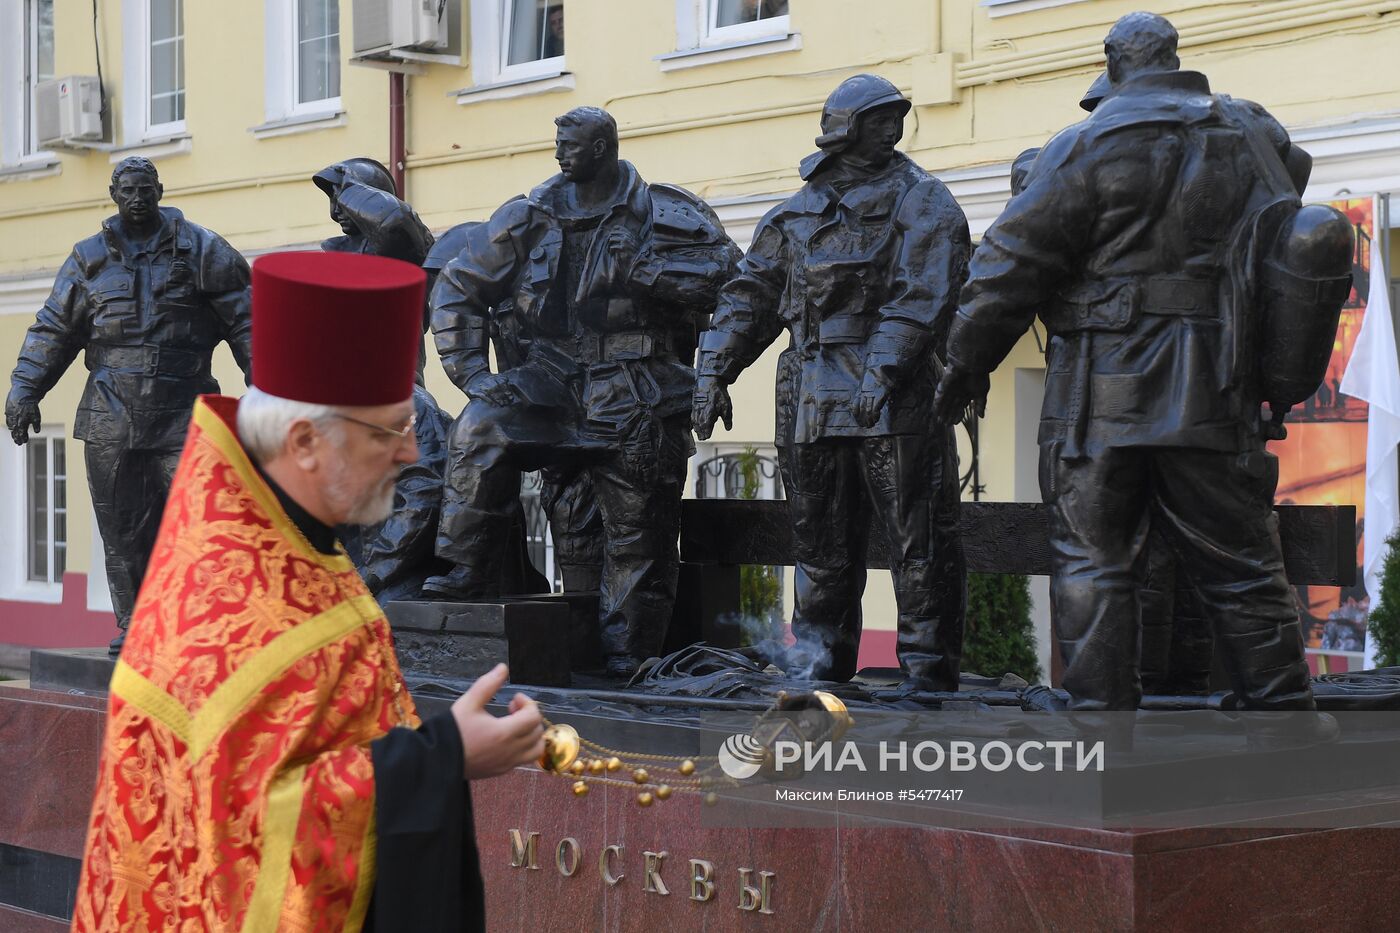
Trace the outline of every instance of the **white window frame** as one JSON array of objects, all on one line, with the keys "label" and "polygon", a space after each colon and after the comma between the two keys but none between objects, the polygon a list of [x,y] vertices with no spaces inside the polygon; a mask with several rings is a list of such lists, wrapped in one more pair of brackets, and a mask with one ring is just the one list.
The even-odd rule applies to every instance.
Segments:
[{"label": "white window frame", "polygon": [[[123,0],[123,74],[126,89],[123,123],[125,141],[129,146],[154,141],[172,139],[186,135],[186,120],[150,123],[150,0]],[[177,0],[181,6],[181,39],[186,40],[184,0]],[[189,103],[188,82],[182,88],[185,92],[186,114]]]},{"label": "white window frame", "polygon": [[[63,588],[62,576],[52,581],[32,581],[28,579],[28,445],[0,444],[0,514],[0,600],[55,604],[62,602]],[[67,440],[64,426],[60,424],[47,424],[30,439]],[[52,495],[54,480],[50,469],[49,488],[49,521],[50,573],[52,577],[54,507]],[[64,501],[71,505],[72,464],[73,444],[65,447],[65,483],[70,487]],[[71,542],[72,522],[68,521],[65,537],[65,543]],[[66,504],[64,511],[71,519],[71,509]],[[69,563],[65,558],[65,573]]]},{"label": "white window frame", "polygon": [[[24,86],[23,91],[26,97],[22,120],[27,126],[27,138],[21,138],[21,143],[24,148],[24,155],[31,157],[40,151],[37,129],[37,116],[34,109],[34,91],[38,83],[38,78],[30,69],[30,63],[38,59],[38,0],[20,0],[24,18],[24,28],[22,56],[25,64]],[[49,74],[50,79],[56,75]]]},{"label": "white window frame", "polygon": [[792,30],[791,14],[722,27],[714,25],[718,16],[718,0],[676,0],[676,50],[653,57],[663,72],[690,68],[764,55],[801,50],[802,36]]},{"label": "white window frame", "polygon": [[[255,135],[282,135],[276,130],[293,125],[301,125],[334,118],[345,112],[341,95],[302,103],[298,99],[299,72],[297,55],[300,40],[298,10],[298,0],[265,0],[265,124],[251,129]],[[341,67],[341,82],[344,78],[344,48],[342,44]],[[340,36],[343,41],[346,37],[342,20]],[[333,6],[337,0],[328,0]]]},{"label": "white window frame", "polygon": [[[45,538],[47,542],[46,569],[47,579],[40,580],[33,577],[30,570],[26,568],[26,578],[29,582],[43,584],[62,584],[62,571],[55,571],[59,549],[55,532],[59,515],[67,517],[67,454],[66,439],[60,427],[52,426],[28,438],[23,448],[26,456],[25,549],[28,557],[34,533],[28,522],[32,517],[32,509],[28,500],[31,487],[27,466],[30,449],[37,443],[43,445],[46,466],[45,511]],[[60,477],[56,475],[55,462],[55,445],[65,445],[65,473]],[[60,479],[64,483],[65,503],[62,507],[56,505],[56,493]],[[62,549],[64,553],[63,563],[66,569],[67,533],[67,524],[65,520],[64,542]]]},{"label": "white window frame", "polygon": [[1085,0],[979,0],[979,5],[987,10],[988,17],[993,19],[1078,3]]},{"label": "white window frame", "polygon": [[[150,0],[145,0],[146,10],[141,22],[145,33],[140,47],[143,57],[142,68],[144,80],[142,99],[144,137],[148,138],[171,135],[185,132],[185,119],[155,123],[151,121],[151,88],[150,55],[153,44],[150,34]],[[181,53],[177,73],[184,71],[185,17],[183,9],[184,0],[173,0],[177,4],[179,23],[178,40],[181,46]],[[186,85],[181,81],[178,92],[184,99],[184,104],[187,105]],[[177,41],[173,38],[159,41],[166,42]]]},{"label": "white window frame", "polygon": [[566,56],[562,55],[513,65],[508,64],[509,28],[510,24],[507,12],[513,5],[513,0],[471,0],[471,24],[473,80],[477,88],[494,85],[511,84],[557,77],[565,72]]},{"label": "white window frame", "polygon": [[37,121],[33,115],[33,83],[28,73],[28,63],[37,39],[32,11],[37,9],[33,0],[0,0],[0,164],[8,169],[29,170],[55,165],[59,162],[56,153],[38,148]]},{"label": "white window frame", "polygon": [[677,50],[683,50],[735,45],[776,38],[785,38],[791,34],[791,14],[727,26],[716,26],[720,0],[676,0],[677,20]]},{"label": "white window frame", "polygon": [[[341,104],[341,97],[339,93],[333,96],[302,102],[300,98],[300,82],[299,53],[302,38],[299,31],[299,18],[297,14],[297,7],[300,0],[290,0],[288,6],[291,19],[291,40],[286,46],[289,56],[290,81],[288,82],[289,98],[289,113],[293,116],[300,116],[339,111]],[[335,9],[337,17],[337,40],[344,36],[340,29],[338,0],[324,0],[328,8]],[[340,72],[341,64],[338,52],[336,61],[337,79],[337,87],[342,76]]]},{"label": "white window frame", "polygon": [[700,0],[696,4],[698,13],[702,18],[701,46],[706,46],[746,42],[773,36],[786,36],[790,31],[790,14],[720,27],[717,23],[721,0]]}]

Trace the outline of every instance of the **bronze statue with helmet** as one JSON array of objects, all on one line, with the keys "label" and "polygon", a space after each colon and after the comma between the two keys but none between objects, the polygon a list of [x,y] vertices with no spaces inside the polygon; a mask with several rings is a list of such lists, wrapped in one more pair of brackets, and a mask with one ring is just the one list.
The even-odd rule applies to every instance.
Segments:
[{"label": "bronze statue with helmet", "polygon": [[798,645],[780,661],[790,675],[844,681],[855,675],[865,577],[865,538],[874,512],[891,541],[890,561],[898,609],[897,651],[905,690],[958,690],[966,595],[965,565],[958,535],[959,486],[953,429],[933,422],[930,405],[941,366],[941,347],[965,275],[970,243],[966,218],[944,185],[895,149],[911,104],[892,83],[867,73],[848,79],[834,90],[824,106],[817,151],[800,163],[805,186],[762,219],[738,275],[723,288],[711,328],[701,338],[693,417],[698,436],[707,438],[717,420],[733,417],[727,387],[786,329],[791,339],[778,364],[776,443],[788,498],[796,569],[793,629]]},{"label": "bronze statue with helmet", "polygon": [[[1134,12],[1118,20],[1105,39],[1109,84],[1086,119],[1055,136],[1036,157],[1018,194],[986,233],[976,252],[948,342],[947,363],[935,404],[938,417],[950,422],[969,404],[984,406],[989,376],[1038,312],[1049,333],[1045,398],[1040,429],[1042,497],[1050,509],[1052,619],[1066,665],[1063,681],[1074,710],[1135,710],[1139,701],[1139,605],[1149,529],[1163,534],[1214,628],[1235,692],[1247,709],[1314,710],[1297,609],[1286,577],[1272,504],[1278,465],[1264,441],[1279,434],[1283,411],[1313,391],[1322,372],[1310,347],[1329,346],[1349,280],[1351,225],[1335,210],[1300,203],[1310,161],[1262,106],[1212,92],[1204,75],[1179,68],[1176,30],[1160,15]],[[1336,722],[1318,717],[1317,738],[1336,735]],[[1260,413],[1265,401],[1276,411],[1269,422]]]},{"label": "bronze statue with helmet", "polygon": [[[396,482],[394,508],[388,519],[373,526],[341,526],[337,533],[372,594],[381,602],[419,597],[424,580],[446,569],[433,553],[440,514],[447,431],[451,420],[422,383],[426,352],[420,352],[418,375],[413,391],[415,440],[420,454],[417,462],[403,470]],[[388,168],[370,157],[356,157],[329,165],[312,176],[312,181],[329,198],[330,218],[341,227],[342,233],[322,242],[323,251],[349,252],[388,257],[420,265],[426,261],[435,240],[410,204],[402,200]],[[423,328],[427,329],[426,300]]]}]

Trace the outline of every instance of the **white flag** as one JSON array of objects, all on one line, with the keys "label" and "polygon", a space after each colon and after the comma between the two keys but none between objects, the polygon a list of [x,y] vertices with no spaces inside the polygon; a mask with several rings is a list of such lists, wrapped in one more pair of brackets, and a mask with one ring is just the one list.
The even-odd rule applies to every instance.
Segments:
[{"label": "white flag", "polygon": [[[1369,297],[1359,334],[1340,387],[1342,392],[1369,403],[1364,520],[1364,581],[1372,609],[1379,603],[1380,573],[1386,550],[1386,540],[1400,525],[1400,460],[1396,457],[1400,441],[1400,360],[1397,353],[1388,281],[1381,251],[1381,236],[1372,239]],[[1364,667],[1369,670],[1376,666],[1376,644],[1368,631],[1365,644]]]}]

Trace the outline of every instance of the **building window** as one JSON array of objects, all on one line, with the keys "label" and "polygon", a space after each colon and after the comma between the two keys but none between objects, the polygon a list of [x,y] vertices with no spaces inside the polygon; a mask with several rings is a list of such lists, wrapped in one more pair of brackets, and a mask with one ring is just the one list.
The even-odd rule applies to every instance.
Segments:
[{"label": "building window", "polygon": [[37,121],[34,108],[34,91],[39,83],[54,78],[54,49],[53,0],[24,0],[25,32],[23,99],[24,125],[21,138],[24,146],[23,155],[32,155],[38,152]]},{"label": "building window", "polygon": [[147,35],[148,55],[147,86],[147,114],[146,127],[148,135],[183,131],[185,115],[185,88],[183,0],[148,0]]},{"label": "building window", "polygon": [[29,582],[55,584],[61,583],[66,563],[67,516],[65,441],[58,433],[46,433],[28,440],[25,451],[25,514],[26,578]]},{"label": "building window", "polygon": [[[125,148],[162,142],[185,135],[186,96],[185,55],[185,26],[182,0],[124,0],[121,7],[123,20],[123,77],[122,138]],[[121,153],[113,153],[113,161],[117,160]]]},{"label": "building window", "polygon": [[293,111],[311,104],[318,110],[325,110],[328,101],[338,105],[340,94],[340,36],[338,0],[295,0],[297,8],[295,24],[295,93]]},{"label": "building window", "polygon": [[341,94],[341,30],[339,0],[265,0],[265,56],[265,123],[251,128],[255,136],[262,138],[344,124]]},{"label": "building window", "polygon": [[562,2],[550,3],[545,0],[503,0],[503,26],[504,60],[507,67],[564,57],[564,8]]},{"label": "building window", "polygon": [[1083,2],[1083,0],[979,0],[979,5],[987,9],[989,18],[996,18]]},{"label": "building window", "polygon": [[700,22],[698,46],[736,43],[787,35],[789,31],[789,0],[700,0],[696,14]]},{"label": "building window", "polygon": [[54,0],[0,0],[0,163],[9,166],[23,166],[30,162],[56,161],[50,153],[40,151],[34,92],[38,84],[54,77]]},{"label": "building window", "polygon": [[477,86],[522,81],[559,75],[564,71],[565,39],[565,0],[472,0],[473,78]]},{"label": "building window", "polygon": [[801,49],[801,36],[791,31],[789,0],[675,0],[677,19],[676,49],[655,57],[664,71],[710,64],[761,55]]},{"label": "building window", "polygon": [[30,436],[23,445],[0,444],[0,600],[56,604],[62,601],[68,535],[66,443],[62,424],[46,424],[40,433]]},{"label": "building window", "polygon": [[[729,36],[740,32],[764,35],[787,30],[788,0],[708,0],[708,34],[715,37],[723,30],[730,30]],[[782,18],[781,31],[775,21]]]}]

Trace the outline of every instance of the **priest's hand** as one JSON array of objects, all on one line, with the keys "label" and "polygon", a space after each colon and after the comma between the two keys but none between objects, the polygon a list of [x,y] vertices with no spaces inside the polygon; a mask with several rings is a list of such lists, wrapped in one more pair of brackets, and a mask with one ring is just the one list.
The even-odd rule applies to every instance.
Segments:
[{"label": "priest's hand", "polygon": [[454,702],[451,709],[461,737],[465,762],[464,775],[468,780],[494,777],[538,758],[543,752],[543,727],[542,716],[535,702],[519,692],[509,703],[509,715],[497,717],[488,712],[485,706],[507,681],[508,671],[505,664],[499,664],[477,680],[470,689]]}]

